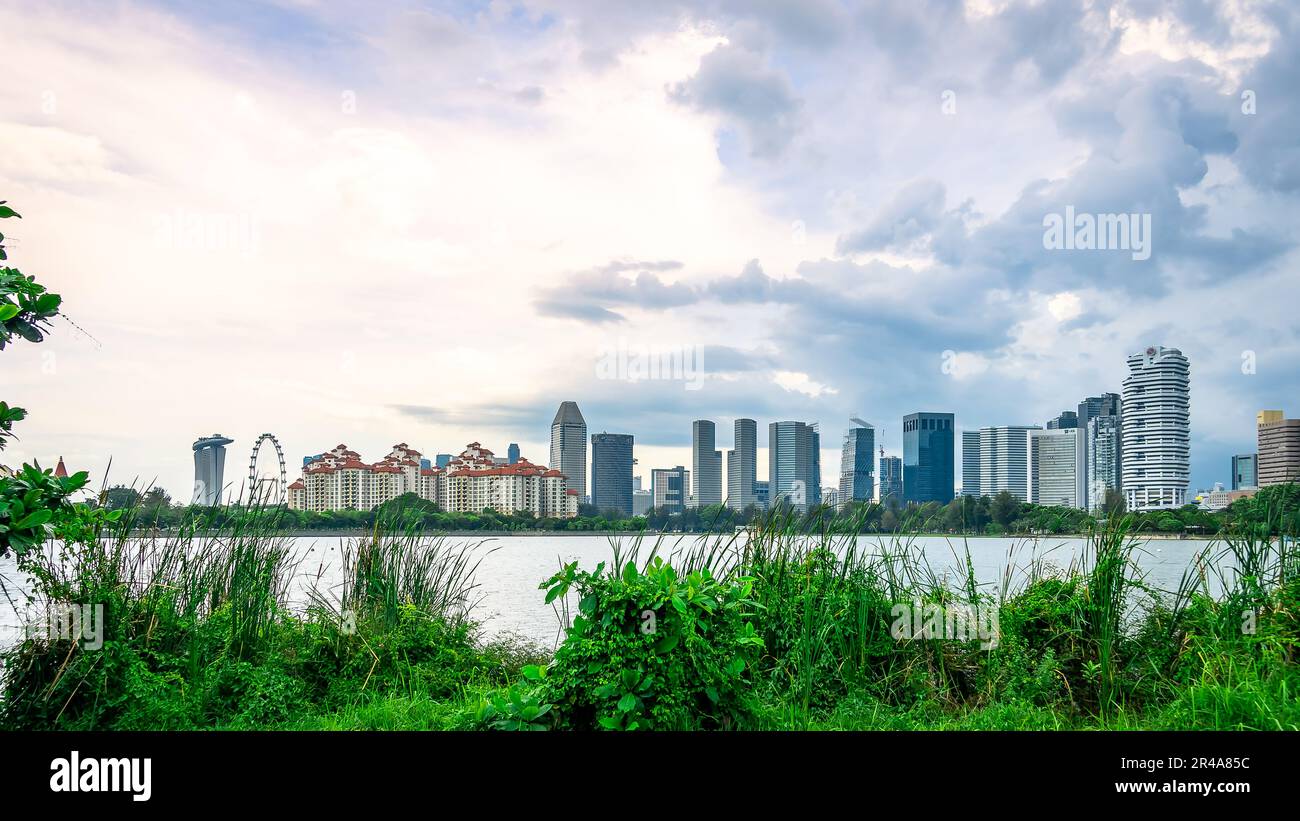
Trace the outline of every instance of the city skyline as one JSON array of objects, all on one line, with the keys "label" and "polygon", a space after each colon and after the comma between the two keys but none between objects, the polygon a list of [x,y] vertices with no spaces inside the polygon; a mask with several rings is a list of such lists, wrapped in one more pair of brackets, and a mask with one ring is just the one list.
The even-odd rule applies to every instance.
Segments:
[{"label": "city skyline", "polygon": [[[292,3],[266,15],[144,1],[89,8],[57,1],[0,8],[10,58],[49,84],[0,88],[3,195],[24,214],[5,229],[11,261],[66,296],[67,332],[6,353],[7,399],[31,411],[4,463],[65,461],[111,483],[158,482],[177,499],[190,495],[193,457],[178,444],[220,429],[243,454],[261,432],[275,431],[292,461],[342,439],[369,453],[403,438],[450,450],[475,439],[541,456],[555,403],[577,396],[594,429],[633,431],[643,468],[689,465],[690,419],[832,421],[862,412],[890,453],[901,454],[900,418],[919,407],[956,412],[958,428],[1046,423],[1080,396],[1119,390],[1126,356],[1155,343],[1177,347],[1196,365],[1190,489],[1230,483],[1230,457],[1255,451],[1255,409],[1294,406],[1300,348],[1286,294],[1295,287],[1300,184],[1288,135],[1300,120],[1285,43],[1300,33],[1300,10],[1282,4],[1214,11],[1127,4],[1109,17],[1084,6],[957,9],[918,3],[846,13],[833,4],[810,7],[797,27],[767,3],[624,9],[599,28],[562,1],[448,12]],[[1062,213],[1149,216],[1148,254],[1045,245],[1044,220]],[[704,370],[666,379],[600,368],[608,353],[660,346]],[[823,484],[838,462],[839,424],[822,432]],[[449,334],[447,316],[471,305],[479,325]],[[906,45],[876,38],[875,31],[909,31]],[[116,397],[87,415],[85,395]]]}]

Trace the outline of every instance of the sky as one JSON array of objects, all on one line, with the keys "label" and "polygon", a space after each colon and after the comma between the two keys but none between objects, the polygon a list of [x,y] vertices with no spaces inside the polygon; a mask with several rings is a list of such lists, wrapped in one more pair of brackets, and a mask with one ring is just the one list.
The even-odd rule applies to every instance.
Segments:
[{"label": "sky", "polygon": [[[639,474],[690,462],[691,419],[713,418],[724,450],[737,416],[759,421],[759,478],[766,476],[766,424],[789,419],[821,423],[823,485],[837,483],[840,441],[852,415],[871,421],[887,453],[899,455],[904,413],[955,412],[957,428],[1042,423],[1090,395],[1120,390],[1127,355],[1157,344],[1181,349],[1191,361],[1192,489],[1229,481],[1230,455],[1254,451],[1254,412],[1265,407],[1300,413],[1297,219],[1300,209],[1300,7],[1291,2],[913,0],[877,3],[800,0],[633,3],[557,0],[513,2],[16,2],[0,5],[6,72],[0,83],[0,196],[24,216],[4,223],[10,263],[64,295],[64,314],[44,344],[19,343],[0,354],[0,398],[30,410],[3,459],[90,470],[94,484],[160,484],[178,498],[191,495],[193,440],[217,431],[231,438],[225,479],[238,489],[257,435],[275,433],[296,478],[303,457],[345,443],[373,461],[402,441],[430,456],[478,441],[502,455],[513,441],[535,462],[546,462],[550,420],[561,400],[577,400],[591,430],[633,433]],[[1046,216],[1135,214],[1151,226],[1141,248],[1048,248]],[[650,377],[637,366],[650,355],[679,364]]]}]

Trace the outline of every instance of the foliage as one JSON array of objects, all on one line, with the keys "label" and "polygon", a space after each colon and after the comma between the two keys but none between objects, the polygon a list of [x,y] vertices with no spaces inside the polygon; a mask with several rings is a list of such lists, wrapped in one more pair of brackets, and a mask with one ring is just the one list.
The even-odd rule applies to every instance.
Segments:
[{"label": "foliage", "polygon": [[720,583],[706,567],[681,574],[657,555],[640,570],[632,559],[606,573],[604,562],[593,571],[582,571],[572,562],[541,585],[550,603],[572,592],[578,599],[578,610],[546,678],[545,698],[556,705],[560,727],[611,730],[733,728],[744,725],[748,710],[743,698],[747,673],[763,645],[753,626],[752,582],[741,577]]}]

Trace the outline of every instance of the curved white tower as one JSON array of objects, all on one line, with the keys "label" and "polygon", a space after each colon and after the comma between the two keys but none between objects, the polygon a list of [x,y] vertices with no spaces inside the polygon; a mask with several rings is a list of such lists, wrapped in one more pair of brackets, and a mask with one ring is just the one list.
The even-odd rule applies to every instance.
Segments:
[{"label": "curved white tower", "polygon": [[1132,511],[1180,507],[1186,503],[1189,475],[1189,362],[1180,350],[1156,346],[1128,357],[1129,375],[1122,384],[1122,483],[1128,509]]}]

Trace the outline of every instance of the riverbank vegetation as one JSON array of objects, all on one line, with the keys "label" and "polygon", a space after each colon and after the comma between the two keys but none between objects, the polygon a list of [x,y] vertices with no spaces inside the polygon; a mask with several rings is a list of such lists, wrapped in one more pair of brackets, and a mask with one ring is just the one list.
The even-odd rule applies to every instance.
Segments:
[{"label": "riverbank vegetation", "polygon": [[[591,532],[734,533],[738,528],[754,526],[768,514],[756,507],[738,511],[722,506],[709,506],[677,513],[655,508],[642,516],[628,517],[582,505],[576,519],[539,518],[527,512],[507,514],[488,509],[475,514],[442,511],[435,503],[408,493],[370,511],[346,510],[323,512],[284,509],[279,520],[285,529],[301,532],[369,531],[380,521],[399,519],[415,524],[427,531],[468,533],[479,531],[502,532],[549,531],[574,533]],[[1107,513],[1095,516],[1076,508],[1037,505],[1020,501],[1006,491],[995,496],[960,497],[945,505],[930,503],[905,507],[895,504],[854,503],[839,510],[822,507],[803,515],[797,526],[807,530],[829,529],[839,533],[985,535],[992,536],[1089,534],[1102,526],[1107,517],[1126,516],[1121,498],[1112,498]],[[1210,512],[1191,504],[1174,510],[1132,514],[1132,527],[1140,533],[1212,537],[1248,521],[1257,522],[1270,518],[1274,528],[1295,528],[1300,522],[1300,485],[1281,485],[1260,490],[1256,496],[1238,500],[1222,511]],[[177,528],[199,516],[218,527],[243,513],[241,507],[210,509],[174,504],[164,489],[154,487],[142,492],[126,486],[114,486],[101,493],[95,505],[111,510],[131,507],[140,510],[135,520],[144,528]]]},{"label": "riverbank vegetation", "polygon": [[[1145,580],[1135,560],[1142,549],[1133,516],[1115,516],[1091,534],[1084,553],[1055,568],[1044,554],[1008,554],[1008,574],[995,586],[979,584],[958,539],[950,562],[924,553],[905,535],[859,541],[848,528],[809,529],[801,516],[769,514],[748,535],[724,534],[678,542],[642,534],[613,539],[610,560],[594,568],[563,564],[536,592],[569,627],[556,648],[540,648],[514,636],[486,637],[475,620],[477,558],[483,550],[428,535],[416,520],[384,520],[346,547],[344,584],[322,588],[318,557],[291,554],[277,509],[246,510],[214,527],[197,520],[141,541],[138,505],[68,532],[56,553],[27,551],[19,566],[32,577],[38,609],[52,604],[101,605],[102,646],[92,649],[72,635],[34,635],[5,651],[0,727],[55,729],[192,729],[215,728],[540,730],[753,729],[1300,729],[1300,566],[1294,541],[1271,535],[1286,522],[1281,507],[1260,510],[1258,522],[1240,522],[1193,560],[1175,590],[1158,590]],[[306,606],[290,607],[300,584],[307,585]]]}]

